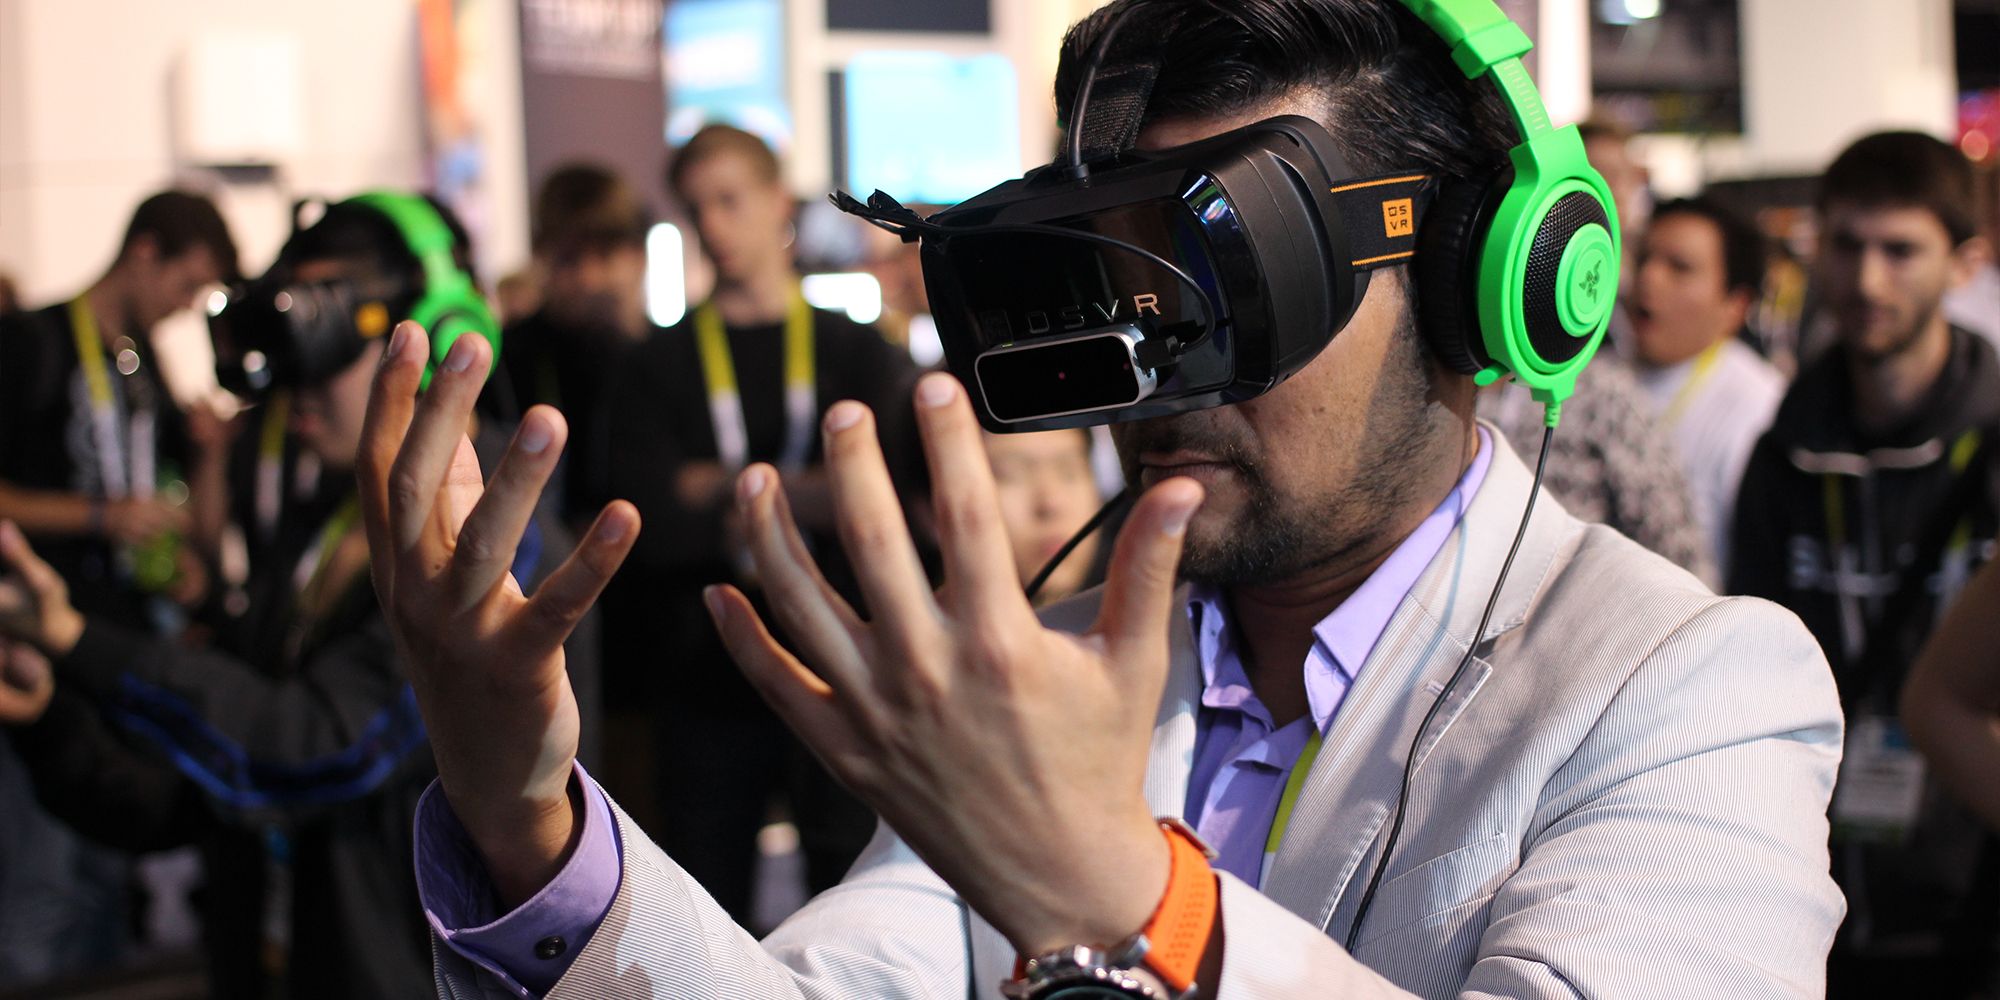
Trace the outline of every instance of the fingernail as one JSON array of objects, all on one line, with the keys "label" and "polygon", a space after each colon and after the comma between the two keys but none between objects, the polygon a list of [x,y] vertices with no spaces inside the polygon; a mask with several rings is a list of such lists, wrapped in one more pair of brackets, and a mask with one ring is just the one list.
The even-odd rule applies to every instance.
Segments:
[{"label": "fingernail", "polygon": [[461,335],[453,343],[446,356],[443,367],[447,372],[456,373],[465,372],[471,365],[472,361],[474,336]]},{"label": "fingernail", "polygon": [[744,472],[738,479],[738,494],[741,501],[747,502],[753,500],[762,493],[766,486],[768,475],[765,469],[758,467],[752,467]]},{"label": "fingernail", "polygon": [[1161,529],[1163,534],[1169,537],[1180,537],[1185,531],[1199,505],[1195,503],[1191,503],[1183,507],[1174,509],[1166,513],[1161,523]]},{"label": "fingernail", "polygon": [[925,406],[935,408],[945,406],[954,400],[957,394],[957,384],[952,377],[942,374],[934,374],[923,377],[918,386],[917,395],[920,402]]},{"label": "fingernail", "polygon": [[606,543],[616,543],[622,540],[626,535],[628,528],[626,521],[621,517],[613,517],[605,520],[598,533],[601,540]]},{"label": "fingernail", "polygon": [[724,606],[719,587],[711,585],[703,589],[702,594],[703,600],[710,614],[719,622],[724,618],[725,614]]},{"label": "fingernail", "polygon": [[537,455],[543,452],[552,441],[552,432],[541,420],[531,420],[524,425],[518,441],[519,449],[526,454]]},{"label": "fingernail", "polygon": [[860,404],[850,401],[843,401],[834,405],[827,413],[824,423],[825,430],[829,433],[837,433],[853,427],[861,420],[863,408]]},{"label": "fingernail", "polygon": [[396,325],[386,348],[382,361],[385,366],[393,361],[399,354],[408,337],[407,328],[409,324],[405,321]]}]

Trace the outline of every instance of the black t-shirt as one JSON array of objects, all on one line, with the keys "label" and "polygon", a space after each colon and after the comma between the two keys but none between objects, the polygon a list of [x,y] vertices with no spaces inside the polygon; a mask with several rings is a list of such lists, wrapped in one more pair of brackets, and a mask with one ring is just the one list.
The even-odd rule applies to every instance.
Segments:
[{"label": "black t-shirt", "polygon": [[[684,464],[718,460],[718,448],[692,323],[690,319],[664,331],[626,356],[614,380],[605,435],[609,448],[603,499],[624,498],[638,506],[644,523],[637,545],[606,594],[605,676],[608,701],[662,689],[677,703],[691,698],[722,711],[759,711],[762,705],[728,659],[700,602],[701,587],[737,578],[735,555],[727,549],[723,508],[695,509],[682,504],[674,486]],[[875,410],[893,469],[921,461],[915,441],[909,391],[919,371],[906,353],[885,341],[876,330],[833,313],[813,311],[817,416],[842,399],[858,399]],[[726,329],[743,409],[748,461],[773,461],[784,451],[787,425],[784,397],[784,326],[780,324]],[[811,539],[817,559],[837,587],[848,577],[836,538]],[[822,460],[817,422],[813,425],[808,465]]]},{"label": "black t-shirt", "polygon": [[[533,405],[546,404],[561,410],[570,430],[563,456],[559,490],[561,515],[569,521],[588,521],[596,512],[590,503],[605,492],[604,469],[610,454],[603,429],[608,416],[609,390],[624,359],[639,346],[616,331],[575,328],[556,322],[543,310],[518,321],[504,330],[499,366],[481,402],[485,413],[512,424]],[[659,331],[649,326],[649,337]]]},{"label": "black t-shirt", "polygon": [[[0,318],[0,480],[24,489],[107,497],[106,468],[95,429],[88,381],[79,359],[66,303]],[[152,413],[152,464],[155,479],[186,477],[188,452],[184,421],[161,381],[150,345],[140,336],[133,345],[141,363],[130,375],[121,375],[112,352],[103,350],[104,368],[114,400],[127,480],[133,473],[133,413]],[[136,626],[143,623],[143,599],[130,585],[114,547],[99,538],[35,538],[38,551],[68,580],[76,607]]]}]

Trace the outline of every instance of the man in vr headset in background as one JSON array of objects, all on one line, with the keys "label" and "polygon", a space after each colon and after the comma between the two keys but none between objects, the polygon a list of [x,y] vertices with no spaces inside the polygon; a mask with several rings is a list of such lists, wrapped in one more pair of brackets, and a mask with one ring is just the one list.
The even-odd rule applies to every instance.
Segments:
[{"label": "man in vr headset in background", "polygon": [[[470,250],[448,215],[419,195],[376,191],[331,206],[294,233],[267,274],[235,292],[212,321],[222,382],[259,404],[245,415],[255,432],[232,469],[233,504],[249,557],[241,607],[213,620],[214,648],[193,648],[150,638],[73,608],[63,582],[11,526],[0,527],[0,634],[8,642],[0,713],[51,811],[84,833],[113,846],[142,851],[195,842],[203,849],[207,883],[200,899],[213,996],[402,997],[426,979],[427,932],[410,879],[410,813],[435,771],[414,701],[368,578],[369,546],[360,528],[352,478],[371,379],[394,321],[423,316],[450,340],[480,341],[489,357],[499,333],[466,268]],[[540,517],[507,559],[527,588],[566,551],[552,516]],[[272,477],[286,490],[269,530],[256,524],[259,485]],[[464,349],[428,361],[443,372],[466,363]],[[467,425],[481,445],[498,445],[505,433]],[[588,672],[595,656],[578,650],[570,668]],[[319,478],[298,475],[301,459],[324,470]],[[587,675],[575,685],[589,705],[595,693]],[[288,431],[300,448],[282,447]]]},{"label": "man in vr headset in background", "polygon": [[[947,577],[935,594],[924,580],[864,406],[836,405],[822,424],[842,540],[861,576],[866,611],[839,601],[818,577],[770,466],[746,468],[736,494],[787,651],[734,587],[711,588],[709,602],[736,660],[788,722],[887,822],[851,874],[760,943],[743,934],[569,762],[573,712],[549,692],[564,623],[586,608],[640,529],[633,509],[613,502],[549,589],[522,600],[495,564],[555,459],[516,447],[482,496],[441,485],[477,479],[455,435],[477,377],[446,377],[415,403],[425,338],[409,328],[379,375],[361,477],[371,536],[396,552],[375,568],[418,684],[444,773],[420,811],[419,885],[439,932],[439,991],[446,996],[900,997],[1087,997],[1816,996],[1842,903],[1827,874],[1825,809],[1839,754],[1841,720],[1823,657],[1793,617],[1760,601],[1720,599],[1654,554],[1534,497],[1531,469],[1473,416],[1475,385],[1513,375],[1555,409],[1602,336],[1617,278],[1615,220],[1573,130],[1552,128],[1518,60],[1528,40],[1486,0],[1118,0],[1069,33],[1056,86],[1076,144],[1058,163],[924,221],[882,197],[847,206],[920,239],[953,374],[929,375],[916,390]],[[979,425],[1025,429],[1109,420],[1138,499],[1120,535],[1106,586],[1035,616],[1012,570]],[[539,409],[523,433],[559,434],[559,416]]]}]

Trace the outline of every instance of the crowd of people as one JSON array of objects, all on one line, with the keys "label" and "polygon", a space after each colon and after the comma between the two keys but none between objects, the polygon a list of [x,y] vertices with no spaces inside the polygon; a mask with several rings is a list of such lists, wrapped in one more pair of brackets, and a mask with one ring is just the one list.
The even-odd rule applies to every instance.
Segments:
[{"label": "crowd of people", "polygon": [[[750,133],[715,124],[674,152],[663,186],[715,271],[714,290],[671,329],[650,322],[643,302],[648,202],[627,180],[590,163],[556,170],[533,205],[533,278],[513,284],[505,329],[472,306],[440,306],[447,279],[475,288],[466,234],[443,206],[413,194],[377,193],[319,207],[300,223],[264,276],[246,281],[225,221],[202,195],[168,190],[141,203],[103,276],[71,297],[0,318],[0,993],[115,961],[132,949],[132,855],[193,845],[202,865],[197,905],[214,996],[407,996],[429,989],[434,931],[462,953],[513,949],[504,928],[448,929],[427,918],[411,873],[419,838],[452,834],[410,824],[438,767],[378,588],[355,488],[371,383],[400,320],[431,317],[427,378],[494,363],[465,432],[489,474],[506,478],[505,447],[559,450],[562,465],[518,549],[468,534],[459,547],[507,569],[531,596],[623,500],[645,526],[597,608],[564,648],[581,764],[736,923],[753,927],[759,831],[780,817],[798,830],[808,892],[837,885],[875,833],[875,814],[813,755],[732,663],[703,594],[726,580],[770,619],[737,489],[742,469],[768,462],[829,590],[862,610],[868,598],[844,552],[820,426],[837,400],[867,402],[924,571],[941,582],[946,555],[912,395],[922,369],[881,330],[805,303],[792,244],[795,201],[772,149]],[[1718,197],[1651,201],[1622,131],[1594,125],[1585,138],[1618,198],[1627,261],[1621,311],[1555,437],[1546,490],[1577,518],[1611,526],[1723,593],[1766,598],[1798,615],[1826,655],[1847,725],[1830,815],[1832,873],[1847,902],[1827,973],[1830,996],[1897,996],[1912,981],[1939,997],[1987,996],[2000,987],[2000,565],[2000,359],[1993,342],[1947,319],[1946,298],[1990,267],[2000,222],[1994,184],[1950,145],[1916,133],[1874,134],[1847,147],[1820,181],[1810,353],[1776,354],[1753,327],[1774,247],[1753,221]],[[1088,431],[984,436],[1016,575],[1026,586],[1104,504]],[[232,403],[177,399],[162,381],[151,330],[219,285],[244,291],[213,325]],[[1524,390],[1502,384],[1479,392],[1478,414],[1525,455],[1540,446],[1544,422]],[[1035,600],[1046,605],[1104,580],[1117,517],[1050,572]],[[256,289],[321,304],[322,319],[254,315]],[[561,432],[524,418],[539,405],[562,412]],[[493,899],[460,910],[493,919]]]}]

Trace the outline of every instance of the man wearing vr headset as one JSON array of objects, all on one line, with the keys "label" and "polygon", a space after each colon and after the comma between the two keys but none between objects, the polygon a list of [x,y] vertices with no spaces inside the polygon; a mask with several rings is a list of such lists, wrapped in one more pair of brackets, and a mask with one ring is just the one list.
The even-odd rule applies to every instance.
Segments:
[{"label": "man wearing vr headset", "polygon": [[[1070,120],[1083,152],[925,221],[878,197],[863,212],[924,239],[928,278],[955,375],[930,375],[916,390],[948,582],[934,594],[923,578],[864,406],[836,405],[822,424],[841,537],[863,579],[866,618],[818,579],[772,468],[753,464],[738,480],[737,498],[788,653],[733,587],[713,588],[709,602],[738,662],[789,723],[888,824],[848,878],[760,943],[744,934],[567,763],[571,712],[542,693],[561,668],[556,642],[632,544],[636,512],[614,502],[552,586],[530,602],[507,590],[495,562],[554,460],[516,448],[482,497],[436,485],[478,478],[452,434],[474,386],[449,379],[413,403],[423,337],[411,329],[379,375],[362,475],[371,535],[396,555],[375,564],[442,755],[442,784],[420,809],[419,881],[439,932],[443,996],[961,997],[1083,997],[1815,995],[1842,904],[1827,875],[1825,811],[1842,727],[1823,659],[1796,620],[1760,601],[1719,599],[1653,554],[1533,498],[1530,469],[1472,416],[1474,382],[1512,373],[1555,403],[1604,333],[1618,252],[1602,182],[1586,169],[1574,131],[1551,128],[1517,59],[1528,40],[1486,2],[1120,0],[1071,31],[1057,94],[1097,89]],[[1009,560],[978,429],[1109,418],[1140,499],[1120,536],[1106,587],[1034,617]],[[537,410],[525,426],[559,429],[558,416]],[[1125,21],[1127,47],[1097,44]],[[1079,64],[1108,49],[1097,76]]]},{"label": "man wearing vr headset", "polygon": [[[435,771],[414,701],[366,575],[370,556],[351,485],[370,381],[393,321],[420,314],[452,338],[497,343],[498,331],[464,267],[469,253],[447,216],[421,196],[379,191],[334,205],[291,237],[270,272],[233,296],[214,321],[222,378],[262,402],[255,414],[289,414],[289,431],[325,471],[319,490],[289,489],[269,536],[245,525],[250,561],[245,608],[216,625],[216,648],[203,651],[155,642],[71,607],[62,582],[12,528],[0,528],[0,553],[14,578],[0,582],[0,634],[34,647],[8,651],[0,713],[35,774],[39,794],[62,818],[100,840],[139,851],[190,842],[201,845],[208,873],[202,906],[213,996],[404,997],[425,978],[427,932],[408,875],[412,850],[408,817]],[[552,516],[541,517],[506,559],[524,587],[566,550]],[[260,473],[259,447],[233,470],[246,507]],[[462,367],[462,353],[433,359],[440,372]],[[143,754],[113,737],[113,728],[137,736]],[[594,657],[579,654],[571,667],[588,671]],[[478,436],[483,445],[504,440],[489,429]]]}]

